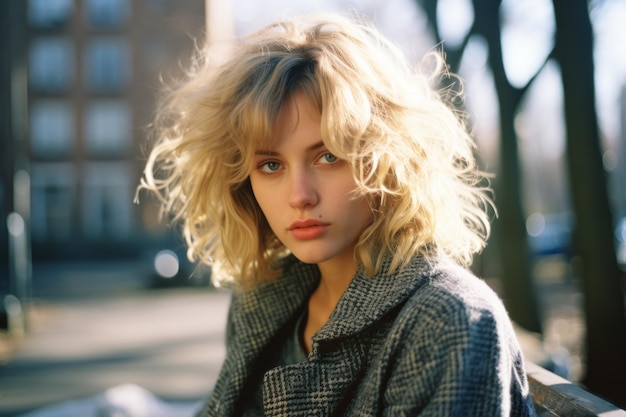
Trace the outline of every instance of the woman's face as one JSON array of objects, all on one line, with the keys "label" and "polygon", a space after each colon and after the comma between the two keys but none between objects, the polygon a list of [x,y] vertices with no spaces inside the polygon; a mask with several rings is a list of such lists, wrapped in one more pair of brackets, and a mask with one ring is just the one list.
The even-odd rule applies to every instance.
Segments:
[{"label": "woman's face", "polygon": [[278,116],[273,143],[270,148],[256,149],[250,176],[253,193],[271,228],[280,241],[302,262],[316,264],[349,262],[354,263],[353,253],[356,242],[363,231],[372,222],[372,213],[365,197],[353,197],[352,193],[356,187],[349,164],[345,161],[338,159],[328,151],[322,140],[320,129],[320,114],[304,94],[294,94],[284,104]]}]

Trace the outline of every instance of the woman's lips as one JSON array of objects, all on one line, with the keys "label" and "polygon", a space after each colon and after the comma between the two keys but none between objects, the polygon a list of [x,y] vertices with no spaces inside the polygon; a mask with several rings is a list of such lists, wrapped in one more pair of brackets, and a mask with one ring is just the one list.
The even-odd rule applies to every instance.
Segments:
[{"label": "woman's lips", "polygon": [[293,223],[289,226],[288,230],[296,239],[301,240],[309,240],[318,238],[324,234],[330,225],[326,223],[310,219],[305,220],[299,220]]}]

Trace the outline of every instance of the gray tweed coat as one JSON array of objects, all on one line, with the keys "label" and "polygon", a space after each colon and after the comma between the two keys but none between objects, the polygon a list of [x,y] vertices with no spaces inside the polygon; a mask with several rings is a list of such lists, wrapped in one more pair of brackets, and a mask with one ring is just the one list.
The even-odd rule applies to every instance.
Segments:
[{"label": "gray tweed coat", "polygon": [[314,337],[310,354],[306,362],[267,370],[266,355],[283,336],[280,331],[301,312],[319,281],[317,267],[303,264],[292,258],[280,279],[249,292],[234,293],[227,327],[227,355],[214,390],[201,416],[237,416],[262,377],[265,414],[271,416],[533,416],[521,353],[507,314],[499,298],[480,280],[467,271],[448,262],[431,265],[417,258],[401,273],[391,276],[382,273],[371,279],[357,273],[326,324]]}]

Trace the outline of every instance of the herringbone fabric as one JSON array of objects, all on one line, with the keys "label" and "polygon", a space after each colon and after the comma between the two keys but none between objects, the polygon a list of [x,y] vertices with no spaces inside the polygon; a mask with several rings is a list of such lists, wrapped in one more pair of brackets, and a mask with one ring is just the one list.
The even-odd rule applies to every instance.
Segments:
[{"label": "herringbone fabric", "polygon": [[336,307],[327,324],[314,336],[312,352],[304,363],[266,370],[264,358],[280,344],[281,331],[301,311],[318,282],[317,268],[313,265],[305,265],[291,258],[281,279],[252,291],[233,294],[227,334],[227,356],[214,390],[203,412],[202,416],[223,416],[240,415],[258,383],[263,382],[265,415],[272,416],[518,416],[534,416],[519,347],[506,312],[500,300],[487,285],[467,271],[446,261],[433,264],[416,257],[407,268],[398,274],[386,275],[386,268],[377,276],[370,278],[357,274]]}]

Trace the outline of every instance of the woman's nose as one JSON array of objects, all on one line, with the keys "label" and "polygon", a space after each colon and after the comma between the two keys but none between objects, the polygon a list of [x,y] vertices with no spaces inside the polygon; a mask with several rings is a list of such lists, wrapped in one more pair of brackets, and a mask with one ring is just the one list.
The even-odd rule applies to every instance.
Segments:
[{"label": "woman's nose", "polygon": [[300,209],[316,205],[319,200],[319,196],[316,190],[314,178],[311,174],[305,171],[300,172],[294,172],[290,180],[289,201],[289,205],[293,208]]}]

